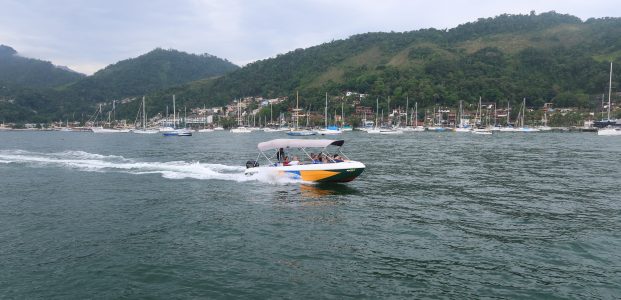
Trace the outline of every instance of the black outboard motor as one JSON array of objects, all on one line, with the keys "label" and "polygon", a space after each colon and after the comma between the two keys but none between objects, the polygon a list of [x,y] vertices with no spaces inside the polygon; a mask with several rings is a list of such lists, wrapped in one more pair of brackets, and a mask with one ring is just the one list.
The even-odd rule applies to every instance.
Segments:
[{"label": "black outboard motor", "polygon": [[251,168],[260,166],[259,165],[259,163],[257,161],[253,160],[250,160],[246,162],[246,168]]}]

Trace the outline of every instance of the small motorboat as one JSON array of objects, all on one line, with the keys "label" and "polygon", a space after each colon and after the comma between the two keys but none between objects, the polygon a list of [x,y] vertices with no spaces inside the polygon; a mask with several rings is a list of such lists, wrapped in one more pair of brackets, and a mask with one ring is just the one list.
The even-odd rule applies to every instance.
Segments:
[{"label": "small motorboat", "polygon": [[[276,139],[258,144],[259,155],[256,160],[247,161],[246,166],[245,175],[252,176],[259,174],[272,174],[310,182],[348,182],[356,178],[364,171],[365,167],[363,163],[357,161],[351,160],[341,152],[341,148],[344,144],[344,140],[310,139]],[[307,150],[307,148],[319,148],[319,152],[315,155]],[[328,153],[328,146],[336,146],[333,156]],[[298,157],[293,155],[291,160],[288,159],[288,155],[295,154],[296,149],[302,159],[293,159]],[[274,155],[268,155],[265,151],[275,150]],[[265,166],[260,166],[259,159],[266,162]]]}]

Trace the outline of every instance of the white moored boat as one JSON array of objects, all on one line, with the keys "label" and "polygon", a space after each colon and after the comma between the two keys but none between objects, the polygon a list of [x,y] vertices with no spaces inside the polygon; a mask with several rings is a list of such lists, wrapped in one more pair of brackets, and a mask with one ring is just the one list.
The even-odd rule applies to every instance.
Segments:
[{"label": "white moored boat", "polygon": [[607,128],[602,128],[598,129],[597,134],[597,135],[604,136],[621,136],[621,127],[605,127]]},{"label": "white moored boat", "polygon": [[[341,140],[312,139],[276,139],[258,144],[259,155],[256,160],[251,160],[246,163],[246,167],[245,174],[250,176],[258,174],[274,174],[277,176],[285,176],[295,179],[312,182],[347,182],[353,180],[363,172],[365,168],[364,164],[360,162],[348,159],[340,150],[345,141]],[[300,154],[300,156],[305,155],[305,159],[288,161],[288,156],[292,150],[297,150]],[[330,155],[326,149],[330,146],[337,146],[336,154]],[[306,150],[308,148],[320,148],[318,155],[313,155]],[[261,158],[267,165],[261,167],[257,161]],[[266,154],[266,151],[276,150],[273,155]]]}]

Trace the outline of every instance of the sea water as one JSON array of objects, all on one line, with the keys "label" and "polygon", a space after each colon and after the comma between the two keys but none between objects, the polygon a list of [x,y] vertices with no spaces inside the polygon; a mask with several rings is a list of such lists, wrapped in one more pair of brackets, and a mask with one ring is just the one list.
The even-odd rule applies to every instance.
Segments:
[{"label": "sea water", "polygon": [[345,185],[311,185],[272,176],[248,177],[243,174],[245,161],[257,158],[257,143],[276,138],[288,138],[282,133],[257,133],[239,135],[223,132],[196,134],[192,137],[163,137],[159,135],[105,134],[70,132],[0,132],[0,298],[82,299],[87,298],[413,298],[617,298],[621,293],[621,138],[584,133],[502,133],[489,136],[455,133],[415,133],[393,136],[348,132],[338,137],[345,140],[344,153],[368,166],[359,178]]}]

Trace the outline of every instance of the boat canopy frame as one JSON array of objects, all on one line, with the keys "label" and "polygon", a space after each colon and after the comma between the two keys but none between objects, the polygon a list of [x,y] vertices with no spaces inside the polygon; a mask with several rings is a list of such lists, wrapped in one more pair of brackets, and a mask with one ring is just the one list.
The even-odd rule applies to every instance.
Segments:
[{"label": "boat canopy frame", "polygon": [[275,154],[269,157],[265,154],[265,151],[283,148],[286,149],[296,148],[304,153],[309,159],[313,160],[312,156],[306,151],[306,148],[320,148],[322,149],[319,154],[324,154],[325,157],[333,163],[337,162],[329,154],[326,150],[328,146],[338,146],[337,150],[338,154],[347,160],[350,160],[341,150],[345,140],[310,139],[275,139],[269,141],[260,143],[258,144],[259,154],[257,160],[262,156],[271,164],[275,164],[271,160],[277,155]]}]

